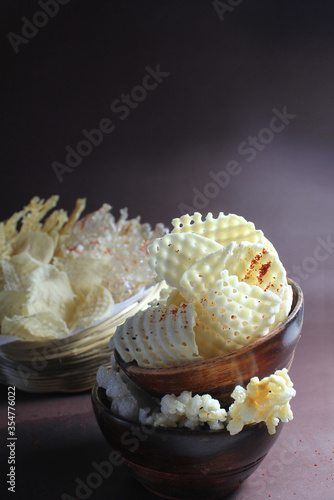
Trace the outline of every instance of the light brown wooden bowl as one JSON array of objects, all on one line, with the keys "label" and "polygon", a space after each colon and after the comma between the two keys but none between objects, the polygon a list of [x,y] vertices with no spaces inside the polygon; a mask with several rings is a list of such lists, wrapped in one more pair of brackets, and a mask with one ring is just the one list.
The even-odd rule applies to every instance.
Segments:
[{"label": "light brown wooden bowl", "polygon": [[208,393],[213,397],[218,399],[223,407],[228,407],[233,401],[230,396],[236,385],[246,386],[252,377],[257,375],[260,379],[273,373],[278,369],[290,368],[301,331],[303,319],[304,301],[302,291],[298,284],[289,279],[289,283],[293,289],[293,304],[288,318],[278,327],[263,337],[242,348],[225,355],[189,365],[162,369],[138,367],[137,362],[125,363],[115,350],[115,358],[125,373],[137,384],[149,393],[160,396],[167,394],[179,394],[185,390],[192,391],[194,395]]}]

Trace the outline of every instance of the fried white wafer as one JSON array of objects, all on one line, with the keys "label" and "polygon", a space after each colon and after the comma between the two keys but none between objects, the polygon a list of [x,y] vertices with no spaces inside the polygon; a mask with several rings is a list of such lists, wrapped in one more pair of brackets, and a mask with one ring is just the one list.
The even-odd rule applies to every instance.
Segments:
[{"label": "fried white wafer", "polygon": [[149,263],[151,267],[156,273],[161,280],[165,280],[170,286],[179,288],[180,280],[183,274],[196,260],[221,248],[221,244],[197,234],[185,233],[179,234],[168,234],[161,238],[155,240],[148,248],[150,255]]},{"label": "fried white wafer", "polygon": [[198,234],[210,239],[214,240],[223,246],[227,245],[233,241],[237,242],[246,241],[259,243],[273,248],[271,243],[264,237],[262,230],[257,230],[252,222],[247,221],[243,217],[232,214],[226,215],[221,211],[216,219],[210,211],[203,221],[202,216],[199,212],[195,212],[191,217],[189,214],[184,215],[179,218],[174,218],[172,221],[173,228],[172,233],[188,233],[190,232]]},{"label": "fried white wafer", "polygon": [[88,327],[94,323],[106,318],[112,314],[114,303],[111,293],[105,287],[98,285],[94,285],[90,290],[83,298],[77,300],[77,304],[71,318],[68,323],[69,328],[72,329]]},{"label": "fried white wafer", "polygon": [[128,362],[135,360],[139,366],[150,368],[161,368],[192,363],[203,359],[198,353],[198,349],[195,342],[194,330],[196,314],[193,304],[183,304],[179,307],[175,306],[166,307],[162,306],[154,306],[139,312],[132,317],[127,319],[123,325],[119,326],[111,340],[110,345],[116,349],[124,361]]},{"label": "fried white wafer", "polygon": [[[199,348],[199,353],[206,358],[226,353],[248,344],[269,332],[277,323],[277,317],[280,307],[280,298],[269,290],[265,292],[258,286],[239,281],[237,276],[230,276],[226,269],[221,274],[221,279],[217,281],[214,288],[208,289],[203,285],[203,293],[198,296],[192,295],[192,301],[197,304],[196,342]],[[196,293],[199,293],[200,287],[196,285]],[[198,277],[198,281],[203,282],[203,277]],[[193,275],[192,282],[197,279]]]},{"label": "fried white wafer", "polygon": [[236,275],[240,281],[244,281],[251,285],[257,285],[265,291],[269,290],[282,298],[284,291],[284,287],[287,283],[286,272],[277,255],[271,252],[265,247],[257,243],[242,242],[238,244],[233,242],[223,249],[223,267],[229,270],[229,275]]},{"label": "fried white wafer", "polygon": [[[202,287],[204,283],[206,288],[210,289],[220,277],[220,272],[224,269],[228,269],[230,275],[234,275],[238,277],[239,281],[244,281],[251,285],[257,285],[265,291],[269,290],[282,298],[287,282],[286,272],[277,255],[271,252],[265,247],[257,243],[243,242],[240,243],[232,242],[230,244],[213,253],[198,260],[186,271],[180,280],[181,291],[184,295],[186,288],[189,293],[195,294],[198,293],[195,288],[192,289],[191,283],[193,283],[193,287]],[[204,276],[205,280],[197,280],[197,276]]]},{"label": "fried white wafer", "polygon": [[56,338],[60,338],[68,335],[69,331],[65,321],[63,320],[57,315],[49,311],[45,312],[40,312],[27,317],[16,315],[10,318],[6,317],[3,320],[1,326],[1,333],[4,335],[13,335],[23,339],[46,340]]},{"label": "fried white wafer", "polygon": [[277,325],[282,322],[286,320],[290,312],[292,306],[293,300],[293,291],[292,287],[288,284],[285,284],[283,290],[283,294],[281,298],[280,309],[277,315],[276,322],[277,320]]}]

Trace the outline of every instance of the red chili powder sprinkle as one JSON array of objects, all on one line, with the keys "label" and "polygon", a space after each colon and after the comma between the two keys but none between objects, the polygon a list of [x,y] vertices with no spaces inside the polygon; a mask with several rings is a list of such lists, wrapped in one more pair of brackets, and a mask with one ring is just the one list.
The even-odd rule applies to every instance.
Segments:
[{"label": "red chili powder sprinkle", "polygon": [[261,266],[258,278],[259,281],[262,280],[263,276],[267,273],[271,265],[271,261],[269,261],[265,264],[264,264]]}]

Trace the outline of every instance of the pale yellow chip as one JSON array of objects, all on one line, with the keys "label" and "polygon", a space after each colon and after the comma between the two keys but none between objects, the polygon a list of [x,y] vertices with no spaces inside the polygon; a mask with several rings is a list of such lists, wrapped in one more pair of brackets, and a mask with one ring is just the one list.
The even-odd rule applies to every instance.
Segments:
[{"label": "pale yellow chip", "polygon": [[187,214],[172,220],[173,229],[171,233],[195,233],[215,241],[224,246],[226,246],[233,241],[237,242],[246,241],[272,246],[264,236],[262,230],[257,230],[252,222],[248,222],[243,217],[232,214],[226,215],[221,211],[216,219],[210,211],[203,221],[202,216],[198,211],[191,216]]},{"label": "pale yellow chip", "polygon": [[112,314],[114,303],[112,296],[108,289],[99,285],[95,285],[91,289],[85,296],[83,299],[77,300],[77,304],[71,318],[68,323],[69,328],[72,330],[79,328],[84,328],[89,326],[108,317]]},{"label": "pale yellow chip", "polygon": [[66,259],[60,263],[57,262],[57,267],[67,273],[69,280],[73,289],[77,294],[86,295],[93,286],[102,284],[104,275],[108,265],[110,266],[110,261],[107,255],[103,258],[98,259],[91,257],[88,255],[84,255],[77,258],[74,257]]},{"label": "pale yellow chip", "polygon": [[196,315],[194,304],[183,304],[179,307],[173,306],[168,307],[162,306],[154,306],[138,313],[132,317],[128,318],[123,325],[119,326],[109,344],[116,349],[125,362],[135,360],[139,366],[150,368],[161,368],[192,363],[203,359],[198,353],[198,349],[195,342],[194,330]]},{"label": "pale yellow chip", "polygon": [[78,199],[77,198],[75,207],[70,215],[68,220],[67,222],[62,229],[61,228],[60,234],[67,234],[70,227],[79,219],[81,214],[85,208],[86,206],[86,198],[81,198],[83,199]]},{"label": "pale yellow chip", "polygon": [[70,333],[65,322],[60,317],[53,313],[48,311],[49,312],[41,312],[27,317],[16,315],[10,318],[6,317],[3,320],[1,326],[1,333],[4,335],[12,335],[24,339],[45,340],[64,337]]},{"label": "pale yellow chip", "polygon": [[280,310],[279,311],[276,319],[277,323],[278,324],[286,320],[291,310],[292,305],[293,301],[293,290],[291,286],[287,284],[285,286],[284,284],[284,289],[283,294],[281,298]]},{"label": "pale yellow chip", "polygon": [[30,202],[23,210],[24,212],[22,218],[20,232],[21,234],[25,232],[34,231],[39,231],[42,229],[42,225],[41,221],[46,214],[53,208],[55,207],[58,201],[59,197],[58,195],[54,195],[45,201],[45,200],[38,197],[34,197]]},{"label": "pale yellow chip", "polygon": [[170,286],[179,288],[180,284],[180,280],[184,272],[197,260],[206,255],[216,251],[222,248],[220,244],[214,241],[197,234],[185,233],[179,234],[168,234],[161,238],[155,240],[148,248],[150,255],[149,263],[151,267],[156,273],[161,280],[165,280]]},{"label": "pale yellow chip", "polygon": [[51,235],[58,234],[68,220],[68,215],[66,211],[62,209],[57,209],[59,210],[54,210],[45,220],[43,224],[42,231],[47,233]]},{"label": "pale yellow chip", "polygon": [[14,254],[19,254],[25,252],[38,261],[42,263],[49,263],[53,256],[55,246],[53,238],[46,233],[40,232],[32,232],[31,231],[24,233],[20,234],[17,239],[15,245]]},{"label": "pale yellow chip", "polygon": [[65,272],[60,271],[52,265],[48,264],[43,264],[32,272],[29,278],[29,285],[27,293],[28,300],[27,305],[28,314],[35,314],[44,311],[50,311],[60,316],[66,323],[72,317],[75,305],[75,295],[72,289],[67,276]]},{"label": "pale yellow chip", "polygon": [[20,292],[26,292],[30,282],[30,274],[42,264],[35,259],[27,252],[20,252],[22,253],[13,256],[8,260],[2,261],[2,271],[4,279],[4,290],[14,290]]},{"label": "pale yellow chip", "polygon": [[0,324],[5,316],[10,317],[17,315],[26,315],[26,309],[25,307],[27,299],[24,293],[12,290],[2,290],[0,293]]},{"label": "pale yellow chip", "polygon": [[167,307],[171,306],[175,306],[179,307],[184,301],[185,303],[185,297],[182,295],[181,294],[178,289],[174,288],[169,295],[166,301],[166,303]]},{"label": "pale yellow chip", "polygon": [[12,248],[11,250],[11,245],[7,243],[7,241],[4,222],[0,222],[0,260],[2,260],[6,258],[10,255]]},{"label": "pale yellow chip", "polygon": [[236,275],[240,281],[244,281],[251,285],[256,285],[265,290],[269,290],[282,298],[284,291],[284,287],[287,283],[286,272],[277,255],[276,255],[263,246],[257,243],[250,243],[246,241],[238,243],[233,242],[223,249],[222,254],[222,267],[228,269],[230,275]]},{"label": "pale yellow chip", "polygon": [[207,298],[207,288],[203,290],[204,299],[196,298],[198,319],[196,329],[196,340],[200,354],[207,358],[230,352],[244,346],[265,335],[278,324],[277,316],[280,308],[281,298],[269,291],[264,292],[260,287],[254,285],[250,286],[245,282],[239,282],[237,276],[230,276],[227,270],[221,272],[221,278],[216,284],[215,288],[210,289]]}]

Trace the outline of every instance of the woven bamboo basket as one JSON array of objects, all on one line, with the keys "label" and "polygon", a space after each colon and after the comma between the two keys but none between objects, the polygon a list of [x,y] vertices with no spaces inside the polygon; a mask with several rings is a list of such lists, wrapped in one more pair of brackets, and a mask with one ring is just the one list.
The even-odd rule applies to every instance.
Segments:
[{"label": "woven bamboo basket", "polygon": [[151,287],[146,295],[98,325],[87,328],[64,338],[45,341],[26,340],[20,339],[0,346],[0,383],[10,385],[27,392],[42,393],[49,392],[78,392],[91,389],[95,383],[97,370],[102,365],[107,366],[110,361],[111,351],[107,344],[118,326],[135,313],[146,308],[149,302],[159,297],[160,291],[166,284],[160,282]]}]

